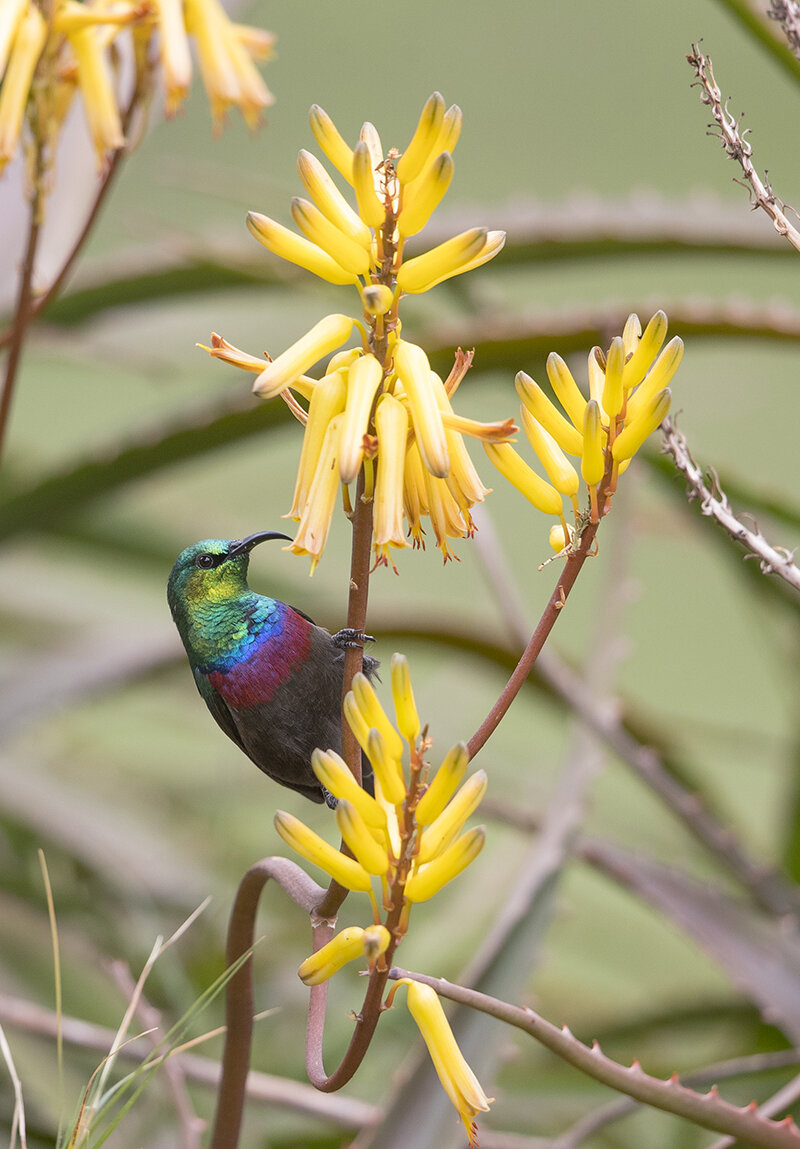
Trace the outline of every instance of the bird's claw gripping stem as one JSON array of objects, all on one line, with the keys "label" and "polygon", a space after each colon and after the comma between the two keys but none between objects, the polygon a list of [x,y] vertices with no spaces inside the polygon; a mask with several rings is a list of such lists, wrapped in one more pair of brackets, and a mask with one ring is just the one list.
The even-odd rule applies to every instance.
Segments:
[{"label": "bird's claw gripping stem", "polygon": [[366,634],[362,631],[350,628],[345,628],[340,630],[332,636],[332,642],[343,648],[354,647],[363,648],[366,642],[372,642],[376,641],[374,637]]}]

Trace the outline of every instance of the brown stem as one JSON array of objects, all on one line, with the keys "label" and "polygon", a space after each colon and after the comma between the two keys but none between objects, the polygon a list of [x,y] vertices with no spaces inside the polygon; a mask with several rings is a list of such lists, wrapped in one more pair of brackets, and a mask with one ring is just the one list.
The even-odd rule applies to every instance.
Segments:
[{"label": "brown stem", "polygon": [[[247,958],[229,981],[226,996],[226,1030],[221,1077],[210,1149],[236,1149],[240,1133],[250,1061],[254,1007],[252,956]],[[321,889],[295,862],[279,857],[269,857],[258,862],[246,873],[239,886],[230,918],[226,956],[228,965],[232,965],[251,950],[254,942],[255,918],[262,889],[271,877],[278,882],[295,903],[311,914],[320,897]]]},{"label": "brown stem", "polygon": [[37,140],[33,167],[30,221],[27,242],[21,270],[19,290],[13,323],[9,333],[10,346],[0,401],[0,457],[2,453],[26,332],[32,317],[33,280],[35,260],[40,234],[45,195],[43,187],[44,171],[44,144]]},{"label": "brown stem", "polygon": [[[528,676],[552,629],[575,583],[594,541],[600,523],[590,522],[583,531],[578,547],[566,560],[565,567],[537,625],[516,667],[499,697],[487,716],[467,744],[471,760],[482,749],[505,715]],[[605,498],[606,479],[599,490],[600,506]]]}]

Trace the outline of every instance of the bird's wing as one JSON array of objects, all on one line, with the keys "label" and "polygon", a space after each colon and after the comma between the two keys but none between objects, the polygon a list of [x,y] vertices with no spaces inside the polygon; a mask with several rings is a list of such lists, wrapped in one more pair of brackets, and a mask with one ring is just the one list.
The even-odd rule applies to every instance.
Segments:
[{"label": "bird's wing", "polygon": [[196,683],[199,691],[213,717],[224,732],[247,754],[243,741],[228,706],[220,694],[200,670],[196,669],[194,673]]}]

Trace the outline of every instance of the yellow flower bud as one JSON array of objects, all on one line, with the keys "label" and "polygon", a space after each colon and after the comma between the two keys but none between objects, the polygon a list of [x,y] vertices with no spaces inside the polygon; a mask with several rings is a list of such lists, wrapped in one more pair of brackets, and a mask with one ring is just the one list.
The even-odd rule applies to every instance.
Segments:
[{"label": "yellow flower bud", "polygon": [[659,309],[649,321],[640,339],[633,348],[633,353],[630,359],[625,364],[622,381],[624,390],[628,391],[639,384],[658,353],[666,337],[668,326],[668,320],[666,314]]},{"label": "yellow flower bud", "polygon": [[589,486],[593,486],[600,482],[604,474],[605,468],[604,448],[607,438],[606,433],[601,422],[599,406],[595,400],[590,400],[587,404],[585,415],[581,472],[585,481]]},{"label": "yellow flower bud", "polygon": [[363,951],[370,967],[374,965],[378,958],[387,950],[391,940],[391,936],[388,929],[383,924],[375,924],[364,929],[362,940]]},{"label": "yellow flower bud", "polygon": [[28,0],[8,0],[0,6],[0,76],[3,75],[10,51],[19,23],[27,6]]},{"label": "yellow flower bud", "polygon": [[370,150],[366,142],[362,140],[356,146],[353,152],[351,181],[355,191],[360,217],[373,229],[379,229],[385,221],[386,210],[375,186],[375,171]]},{"label": "yellow flower bud", "polygon": [[668,387],[657,395],[649,407],[640,412],[623,430],[614,442],[612,450],[614,458],[619,463],[632,457],[639,449],[646,439],[659,425],[668,414],[671,402],[671,391]]},{"label": "yellow flower bud", "polygon": [[356,478],[364,458],[363,439],[368,430],[370,413],[375,395],[383,375],[382,367],[374,356],[366,354],[359,357],[348,370],[347,397],[343,420],[339,454],[339,469],[342,482],[349,483]]},{"label": "yellow flower bud", "polygon": [[566,533],[562,524],[556,524],[551,527],[548,538],[549,544],[556,554],[560,554],[566,547],[572,543],[574,536],[574,530],[568,523]]},{"label": "yellow flower bud", "polygon": [[401,236],[413,236],[424,228],[433,212],[448,190],[452,179],[454,168],[452,157],[448,152],[444,152],[415,180],[404,189],[403,204],[398,221],[398,226]]},{"label": "yellow flower bud", "polygon": [[[626,353],[626,357],[632,355],[638,345],[642,335],[642,330],[639,318],[635,313],[631,313],[627,319],[623,329],[622,337]],[[624,380],[622,385],[627,386]]]},{"label": "yellow flower bud", "polygon": [[506,231],[492,230],[486,233],[486,239],[475,255],[459,266],[454,270],[448,270],[418,289],[418,293],[429,290],[455,275],[464,274],[486,263],[495,257],[503,249],[506,238]]},{"label": "yellow flower bud", "polygon": [[309,116],[311,129],[318,144],[325,155],[347,181],[352,184],[353,180],[353,151],[346,143],[336,128],[332,120],[322,108],[315,104],[310,109]]},{"label": "yellow flower bud", "polygon": [[347,340],[355,323],[351,317],[340,314],[332,314],[322,319],[295,343],[271,362],[256,380],[253,387],[254,393],[264,399],[272,398],[291,383],[294,378],[304,373],[313,365]]},{"label": "yellow flower bud", "polygon": [[485,229],[472,228],[435,247],[424,254],[403,263],[397,275],[397,286],[403,291],[409,293],[422,293],[432,286],[465,270],[468,262],[483,249],[488,234]]},{"label": "yellow flower bud", "polygon": [[394,293],[386,284],[369,284],[361,289],[362,302],[365,310],[369,315],[378,316],[386,314],[390,309],[394,301]]},{"label": "yellow flower bud", "polygon": [[379,458],[374,498],[373,544],[378,555],[385,554],[388,547],[402,547],[406,546],[403,519],[403,497],[404,467],[408,427],[408,414],[405,406],[391,395],[385,394],[379,398],[376,410],[375,419]]},{"label": "yellow flower bud", "polygon": [[355,807],[346,801],[340,800],[336,808],[336,820],[342,837],[359,863],[367,873],[378,875],[385,874],[389,867],[389,859],[385,848],[378,844],[372,836],[366,824]]},{"label": "yellow flower bud", "polygon": [[284,227],[268,217],[255,212],[248,212],[246,221],[248,229],[259,242],[274,254],[311,272],[326,281],[338,285],[352,284],[356,282],[355,275],[347,271],[328,254],[315,244]]},{"label": "yellow flower bud", "polygon": [[274,818],[275,827],[279,834],[288,845],[308,861],[322,869],[347,889],[365,892],[371,892],[371,880],[369,875],[359,863],[338,851],[293,815],[283,811],[277,811]]},{"label": "yellow flower bud", "polygon": [[316,749],[312,754],[311,765],[315,775],[323,786],[334,796],[347,802],[357,809],[367,826],[381,831],[385,829],[387,823],[386,814],[379,802],[359,786],[343,759],[334,751]]},{"label": "yellow flower bud", "polygon": [[640,416],[645,409],[649,408],[655,398],[671,381],[681,363],[684,351],[683,341],[678,337],[674,337],[663,350],[640,386],[630,395],[626,415],[626,422],[632,421]]},{"label": "yellow flower bud", "polygon": [[418,825],[424,825],[434,822],[442,812],[464,777],[469,759],[466,743],[460,742],[449,751],[417,805],[415,812],[415,819]]},{"label": "yellow flower bud", "polygon": [[613,339],[607,356],[602,401],[603,408],[610,418],[615,418],[622,409],[623,401],[622,375],[625,359],[625,350],[622,338],[618,336]]},{"label": "yellow flower bud", "polygon": [[396,806],[402,804],[406,796],[406,788],[402,770],[401,759],[393,756],[388,752],[387,744],[382,733],[377,729],[373,727],[369,729],[367,741],[367,752],[368,756],[380,785],[382,794],[389,803]]},{"label": "yellow flower bud", "polygon": [[595,346],[588,355],[588,374],[590,398],[597,402],[602,422],[608,426],[609,420],[602,403],[602,395],[605,382],[605,358],[600,347]]},{"label": "yellow flower bud", "polygon": [[31,3],[17,25],[16,32],[0,94],[0,173],[6,163],[15,153],[19,138],[26,104],[34,72],[47,37],[47,24],[37,5]]},{"label": "yellow flower bud", "polygon": [[562,449],[569,454],[578,456],[582,453],[583,437],[561,414],[539,386],[528,374],[520,370],[515,377],[516,390],[522,402],[527,409],[550,434]]},{"label": "yellow flower bud", "polygon": [[363,353],[362,347],[355,347],[338,352],[331,357],[325,374],[330,374],[342,368],[349,368]]},{"label": "yellow flower bud", "polygon": [[342,232],[333,224],[309,201],[299,197],[294,197],[291,202],[292,215],[297,225],[308,239],[330,255],[333,260],[353,275],[365,275],[370,269],[370,253],[360,244]]},{"label": "yellow flower bud", "polygon": [[362,124],[359,136],[359,140],[364,142],[367,146],[371,157],[373,170],[375,170],[384,162],[384,153],[379,134],[372,122],[367,121]]},{"label": "yellow flower bud", "polygon": [[524,429],[530,443],[544,467],[550,481],[561,494],[571,497],[577,495],[579,484],[578,474],[554,439],[529,411],[524,404],[521,408],[521,417]]},{"label": "yellow flower bud", "polygon": [[328,427],[332,419],[344,410],[346,398],[346,371],[340,370],[323,376],[312,393],[300,456],[292,506],[286,517],[299,521],[305,506],[320,456]]},{"label": "yellow flower bud", "polygon": [[478,855],[482,849],[485,841],[485,828],[477,827],[462,835],[441,854],[412,874],[405,885],[405,895],[408,900],[415,903],[429,900],[445,885],[459,875]]},{"label": "yellow flower bud", "polygon": [[454,840],[484,797],[488,783],[486,772],[480,769],[460,789],[436,820],[426,827],[421,836],[418,863],[423,864],[429,862],[443,853]]},{"label": "yellow flower bud", "polygon": [[545,513],[559,516],[563,516],[563,504],[562,497],[556,489],[535,473],[509,443],[498,444],[483,442],[483,447],[490,460],[500,473],[515,487],[538,509]]},{"label": "yellow flower bud", "polygon": [[407,979],[409,1010],[417,1024],[442,1085],[464,1123],[470,1146],[474,1148],[478,1144],[474,1118],[480,1112],[488,1111],[492,1100],[486,1096],[478,1080],[466,1061],[457,1044],[449,1025],[440,1001],[434,989],[427,985]]},{"label": "yellow flower bud", "polygon": [[454,104],[448,109],[443,118],[442,126],[434,154],[443,151],[453,152],[459,139],[463,121],[463,114],[461,108]]},{"label": "yellow flower bud", "polygon": [[404,340],[398,340],[394,352],[394,367],[407,395],[417,444],[427,470],[438,477],[445,477],[449,471],[450,463],[442,417],[430,379],[431,373],[430,365],[423,349]]},{"label": "yellow flower bud", "polygon": [[425,103],[413,137],[397,164],[396,171],[398,180],[402,185],[412,181],[422,169],[438,140],[445,113],[445,103],[440,93],[434,92]]},{"label": "yellow flower bud", "polygon": [[400,761],[403,755],[403,743],[397,731],[386,714],[370,681],[363,673],[357,673],[352,680],[352,689],[356,703],[368,726],[373,727],[380,732],[385,742],[387,753],[393,758]]},{"label": "yellow flower bud", "polygon": [[547,375],[556,396],[576,429],[582,433],[586,401],[565,361],[557,353],[553,352],[548,357],[546,364]]},{"label": "yellow flower bud", "polygon": [[416,707],[407,659],[402,654],[394,653],[391,660],[391,684],[397,722],[397,728],[410,746],[414,746],[420,731],[420,723]]},{"label": "yellow flower bud", "polygon": [[301,150],[298,157],[297,166],[299,175],[309,195],[323,215],[341,232],[369,251],[372,240],[371,232],[344,198],[324,167],[314,155],[305,150]]},{"label": "yellow flower bud", "polygon": [[339,487],[338,463],[337,459],[342,416],[337,414],[328,424],[306,501],[302,509],[298,530],[294,542],[287,549],[298,555],[308,554],[311,558],[311,574],[313,574],[324,549],[328,534]]},{"label": "yellow flower bud", "polygon": [[353,926],[344,929],[335,935],[333,939],[305,960],[298,969],[298,975],[307,987],[323,983],[346,964],[363,956],[364,952],[364,939],[365,929]]}]

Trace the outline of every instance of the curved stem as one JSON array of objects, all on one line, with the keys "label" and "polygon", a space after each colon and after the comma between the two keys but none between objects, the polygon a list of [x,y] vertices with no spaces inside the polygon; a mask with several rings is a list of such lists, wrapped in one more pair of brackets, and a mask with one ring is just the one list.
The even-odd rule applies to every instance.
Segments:
[{"label": "curved stem", "polygon": [[[252,956],[247,958],[229,981],[226,996],[226,1030],[221,1077],[210,1149],[236,1149],[240,1133],[251,1052],[254,1006]],[[256,913],[261,893],[270,877],[278,882],[295,903],[311,914],[323,891],[300,867],[290,860],[278,857],[269,857],[257,863],[246,873],[239,886],[231,914],[225,960],[231,965],[253,948]]]}]

